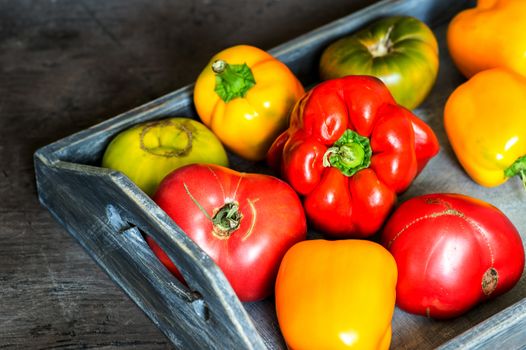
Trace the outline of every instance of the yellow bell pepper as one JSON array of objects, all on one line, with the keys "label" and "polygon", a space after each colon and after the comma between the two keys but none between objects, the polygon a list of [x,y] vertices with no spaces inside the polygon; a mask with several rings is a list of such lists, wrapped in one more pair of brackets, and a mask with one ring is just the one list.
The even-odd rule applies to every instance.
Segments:
[{"label": "yellow bell pepper", "polygon": [[395,305],[396,294],[397,268],[394,258],[385,248],[378,244],[367,240],[341,240],[337,241],[317,240],[308,240],[296,244],[287,251],[281,263],[276,281],[275,296],[277,315],[280,328],[289,349],[299,350],[340,349],[357,349],[372,350],[389,349],[392,333],[391,323]]},{"label": "yellow bell pepper", "polygon": [[194,90],[194,102],[197,112],[204,124],[208,126],[229,149],[244,158],[255,161],[263,159],[275,138],[288,126],[289,114],[296,101],[303,95],[304,90],[301,84],[287,66],[264,51],[252,46],[240,45],[223,50],[213,57],[199,76],[196,82]]},{"label": "yellow bell pepper", "polygon": [[444,113],[444,122],[447,135],[455,153],[460,163],[473,180],[483,186],[492,187],[504,183],[510,176],[519,175],[526,187],[526,77],[503,68],[495,68],[478,73],[469,80],[460,86],[451,94],[446,103]]},{"label": "yellow bell pepper", "polygon": [[506,67],[526,77],[526,40],[524,39],[526,31],[526,0],[478,0],[477,6],[459,13],[449,24],[447,35],[447,41],[450,54],[457,67],[467,78],[483,70],[498,67]]}]

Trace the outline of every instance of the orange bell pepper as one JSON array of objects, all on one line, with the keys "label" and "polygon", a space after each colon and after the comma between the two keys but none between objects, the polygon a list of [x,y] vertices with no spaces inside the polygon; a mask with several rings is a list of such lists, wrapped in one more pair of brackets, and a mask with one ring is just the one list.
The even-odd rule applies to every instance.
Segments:
[{"label": "orange bell pepper", "polygon": [[504,183],[510,177],[518,174],[526,185],[526,77],[502,68],[495,68],[478,73],[455,90],[448,99],[445,106],[444,117],[445,129],[450,142],[457,157],[463,167],[473,180],[481,185],[491,187]]},{"label": "orange bell pepper", "polygon": [[459,13],[449,24],[447,35],[447,41],[450,54],[457,67],[467,78],[483,70],[498,67],[506,67],[526,77],[526,41],[524,37],[526,30],[526,0],[478,0],[477,6]]},{"label": "orange bell pepper", "polygon": [[225,49],[213,57],[197,79],[194,90],[194,104],[201,119],[230,150],[244,158],[255,161],[263,159],[273,141],[288,125],[290,111],[295,103],[304,92],[302,85],[286,65],[264,51],[252,46],[240,45]]},{"label": "orange bell pepper", "polygon": [[288,250],[281,263],[276,281],[275,298],[279,325],[289,349],[302,350],[317,349],[389,349],[392,334],[391,322],[395,304],[397,269],[395,261],[391,254],[379,244],[364,240],[341,240],[337,241],[309,240],[298,243]]}]

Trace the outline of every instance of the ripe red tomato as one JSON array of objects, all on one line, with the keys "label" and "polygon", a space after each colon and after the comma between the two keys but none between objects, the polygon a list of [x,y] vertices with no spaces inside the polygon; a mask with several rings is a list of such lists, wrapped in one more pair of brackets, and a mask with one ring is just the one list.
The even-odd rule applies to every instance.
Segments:
[{"label": "ripe red tomato", "polygon": [[[253,301],[263,299],[272,293],[280,262],[287,250],[296,243],[306,238],[306,221],[302,205],[298,196],[288,184],[274,177],[261,174],[240,173],[228,168],[215,165],[193,164],[175,170],[162,181],[154,197],[155,201],[174,221],[191,238],[213,259],[223,272],[241,301]],[[173,272],[177,269],[152,239],[147,239],[160,260]]]},{"label": "ripe red tomato", "polygon": [[524,250],[520,235],[512,223],[500,210],[489,204],[474,198],[456,194],[431,194],[413,198],[403,203],[393,214],[387,223],[382,234],[382,242],[393,255],[398,265],[397,303],[399,307],[409,312],[440,319],[455,317],[467,311],[478,303],[501,294],[512,288],[519,280],[524,267]]}]

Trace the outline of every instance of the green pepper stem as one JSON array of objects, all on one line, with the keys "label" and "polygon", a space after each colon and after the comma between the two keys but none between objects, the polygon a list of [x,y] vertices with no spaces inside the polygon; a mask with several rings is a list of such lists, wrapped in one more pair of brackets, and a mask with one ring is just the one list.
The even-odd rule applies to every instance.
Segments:
[{"label": "green pepper stem", "polygon": [[332,147],[328,148],[323,157],[323,167],[337,167],[345,176],[352,176],[358,171],[369,167],[371,161],[372,151],[369,140],[368,138],[360,135],[354,131],[347,129]]},{"label": "green pepper stem", "polygon": [[526,155],[519,157],[513,164],[504,171],[505,176],[508,177],[512,177],[516,175],[518,175],[520,178],[524,186],[524,187],[526,191]]},{"label": "green pepper stem", "polygon": [[225,103],[236,98],[245,97],[246,93],[256,84],[253,74],[251,70],[246,63],[239,65],[230,65],[225,61],[220,59],[213,62],[211,67],[216,75],[216,80],[215,91],[218,95]]}]

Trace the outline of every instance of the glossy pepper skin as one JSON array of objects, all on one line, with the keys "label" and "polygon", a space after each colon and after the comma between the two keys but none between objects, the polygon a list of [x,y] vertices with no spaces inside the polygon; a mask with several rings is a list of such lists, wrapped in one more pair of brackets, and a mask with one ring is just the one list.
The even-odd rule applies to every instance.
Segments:
[{"label": "glossy pepper skin", "polygon": [[340,349],[360,349],[369,350],[389,348],[392,333],[391,323],[396,297],[397,267],[394,259],[386,249],[374,242],[363,240],[340,240],[336,241],[316,240],[309,240],[298,243],[288,250],[281,263],[276,282],[275,295],[277,316],[280,328],[289,349],[297,350]]},{"label": "glossy pepper skin", "polygon": [[213,131],[226,147],[238,155],[249,160],[256,161],[264,159],[267,152],[274,139],[288,126],[289,114],[294,104],[303,94],[304,90],[301,84],[287,66],[266,52],[255,47],[246,45],[238,45],[226,49],[220,52],[212,58],[197,79],[194,89],[194,103],[201,120]]},{"label": "glossy pepper skin", "polygon": [[450,54],[458,69],[468,78],[483,70],[498,67],[505,67],[522,75],[526,76],[526,42],[523,37],[526,32],[526,0],[478,0],[476,7],[460,12],[449,24],[447,35],[447,41]]},{"label": "glossy pepper skin", "polygon": [[277,138],[269,151],[268,163],[281,171],[282,176],[303,198],[307,217],[315,228],[335,238],[370,236],[379,229],[394,205],[398,194],[406,189],[432,156],[438,153],[439,145],[436,137],[430,127],[406,109],[396,104],[388,89],[379,79],[369,76],[349,76],[320,83],[301,98],[293,110],[289,129]]},{"label": "glossy pepper skin", "polygon": [[478,73],[459,87],[451,94],[446,103],[444,113],[444,123],[447,136],[460,163],[471,178],[480,185],[488,187],[498,186],[514,175],[519,175],[526,186],[526,78],[518,74],[503,68],[495,68]]}]

